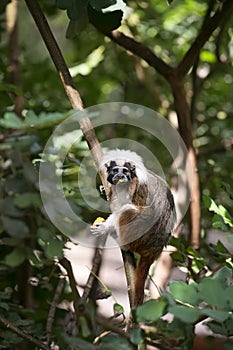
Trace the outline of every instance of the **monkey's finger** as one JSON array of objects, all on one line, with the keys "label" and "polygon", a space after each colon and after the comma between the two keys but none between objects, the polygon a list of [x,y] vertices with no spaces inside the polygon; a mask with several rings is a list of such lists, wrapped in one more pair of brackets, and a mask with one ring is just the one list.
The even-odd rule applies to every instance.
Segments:
[{"label": "monkey's finger", "polygon": [[100,230],[100,225],[98,224],[96,225],[94,225],[90,226],[90,230],[91,234],[98,236],[102,235],[101,228]]}]

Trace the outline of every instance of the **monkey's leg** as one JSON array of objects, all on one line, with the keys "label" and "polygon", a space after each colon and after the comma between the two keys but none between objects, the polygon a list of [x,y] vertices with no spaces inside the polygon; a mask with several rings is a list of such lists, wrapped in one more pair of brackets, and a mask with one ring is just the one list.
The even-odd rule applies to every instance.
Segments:
[{"label": "monkey's leg", "polygon": [[154,254],[150,255],[141,255],[138,265],[135,272],[135,288],[134,286],[135,293],[133,301],[133,309],[137,307],[139,305],[143,304],[144,298],[144,292],[145,284],[148,274],[151,265],[154,261],[155,259]]},{"label": "monkey's leg", "polygon": [[136,261],[133,253],[129,251],[121,250],[123,259],[127,282],[128,292],[130,305],[131,309],[132,309],[134,298],[135,300],[135,279]]}]

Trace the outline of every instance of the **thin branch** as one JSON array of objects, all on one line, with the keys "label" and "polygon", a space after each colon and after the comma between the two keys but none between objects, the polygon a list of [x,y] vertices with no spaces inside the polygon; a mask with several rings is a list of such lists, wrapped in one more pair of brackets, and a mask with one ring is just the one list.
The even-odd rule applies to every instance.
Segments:
[{"label": "thin branch", "polygon": [[76,287],[76,281],[74,276],[72,267],[70,261],[66,258],[64,258],[58,262],[64,267],[66,271],[68,276],[71,289],[72,293],[73,301],[75,302],[81,299],[81,296],[80,296],[78,291]]},{"label": "thin branch", "polygon": [[194,63],[191,75],[192,81],[192,96],[190,106],[190,117],[192,122],[194,119],[196,108],[196,101],[198,96],[199,88],[199,79],[197,75],[197,70],[199,63],[199,58],[198,56],[196,60]]},{"label": "thin branch", "polygon": [[[233,11],[233,0],[224,0],[218,8],[215,13],[212,17],[205,17],[204,23],[198,35],[193,43],[180,62],[177,67],[177,72],[180,77],[184,77],[188,72],[193,65],[197,58],[201,49],[208,40],[214,31],[225,21],[232,15]],[[208,16],[210,15],[209,10],[207,10]],[[212,1],[210,5],[212,8]]]},{"label": "thin branch", "polygon": [[[104,318],[100,316],[97,316],[97,320],[98,324],[102,326],[105,330],[108,330],[121,336],[128,340],[130,343],[130,338],[129,334],[125,332],[125,331],[121,329],[115,324],[109,320],[107,320]],[[97,337],[96,342],[98,339]]]},{"label": "thin branch", "polygon": [[[95,251],[95,256],[94,254],[91,272],[89,275],[88,279],[83,292],[82,299],[85,301],[87,301],[90,296],[90,294],[95,294],[96,290],[97,283],[96,278],[95,276],[99,274],[100,267],[102,260],[103,249],[97,247]],[[106,237],[103,237],[104,241],[103,243],[105,243]]]},{"label": "thin branch", "polygon": [[48,346],[50,343],[51,336],[52,332],[52,328],[54,321],[55,314],[58,302],[64,287],[65,283],[65,278],[63,277],[62,276],[59,280],[50,308],[48,315],[46,327],[47,339]]},{"label": "thin branch", "polygon": [[218,34],[215,41],[215,54],[217,58],[218,61],[221,62],[220,50],[220,46],[223,35],[227,22],[223,22],[221,26]]},{"label": "thin branch", "polygon": [[94,329],[90,313],[87,307],[86,302],[80,295],[78,291],[76,286],[76,282],[71,264],[69,260],[65,258],[64,257],[61,261],[60,259],[60,264],[64,267],[67,272],[69,280],[72,293],[73,302],[75,313],[77,325],[79,324],[79,320],[81,316],[85,317],[88,323],[89,330],[94,334]]},{"label": "thin branch", "polygon": [[6,329],[8,329],[14,333],[18,335],[22,338],[37,346],[39,348],[43,350],[50,350],[50,348],[38,339],[26,333],[19,328],[15,326],[6,319],[0,315],[0,323],[6,327]]},{"label": "thin branch", "polygon": [[173,73],[174,69],[164,62],[163,60],[156,56],[156,54],[149,48],[143,44],[130,37],[127,36],[121,32],[117,31],[119,30],[115,30],[110,33],[103,33],[107,36],[113,41],[119,45],[127,50],[131,51],[134,54],[142,59],[144,59],[149,65],[153,67],[163,76],[168,80]]}]

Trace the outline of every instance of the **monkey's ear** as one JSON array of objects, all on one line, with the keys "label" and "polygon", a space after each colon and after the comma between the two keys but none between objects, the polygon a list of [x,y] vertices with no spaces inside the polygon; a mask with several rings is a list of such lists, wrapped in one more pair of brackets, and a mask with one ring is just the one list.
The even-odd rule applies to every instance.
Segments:
[{"label": "monkey's ear", "polygon": [[110,162],[109,166],[108,163],[106,163],[103,165],[107,168],[107,172],[108,171],[114,167],[115,165],[116,167],[116,162],[114,161],[110,161]]},{"label": "monkey's ear", "polygon": [[132,176],[131,174],[132,178],[136,177],[136,167],[137,166],[133,165],[131,167],[131,172]]}]

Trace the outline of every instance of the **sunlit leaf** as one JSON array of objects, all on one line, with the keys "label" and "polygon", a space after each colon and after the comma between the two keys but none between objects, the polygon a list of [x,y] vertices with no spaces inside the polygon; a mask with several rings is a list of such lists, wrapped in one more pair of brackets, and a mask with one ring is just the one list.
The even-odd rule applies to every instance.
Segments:
[{"label": "sunlit leaf", "polygon": [[216,60],[216,55],[213,53],[209,51],[203,50],[202,50],[200,54],[200,59],[205,62],[210,63],[215,63],[217,59]]}]

